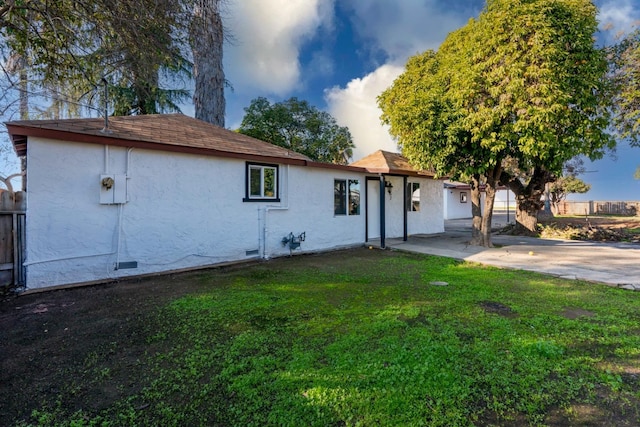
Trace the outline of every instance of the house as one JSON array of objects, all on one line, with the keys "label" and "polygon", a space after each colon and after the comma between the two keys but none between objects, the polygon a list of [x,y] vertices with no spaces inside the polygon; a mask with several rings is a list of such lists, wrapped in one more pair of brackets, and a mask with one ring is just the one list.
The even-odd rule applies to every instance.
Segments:
[{"label": "house", "polygon": [[26,157],[26,289],[106,281],[124,277],[196,268],[257,258],[268,258],[288,255],[292,252],[312,252],[362,245],[369,240],[395,237],[444,231],[441,185],[432,175],[413,170],[399,155],[381,152],[348,166],[317,163],[298,153],[179,114],[91,119],[16,121],[6,124],[17,154]]},{"label": "house", "polygon": [[[472,218],[471,203],[471,188],[469,184],[451,181],[444,181],[443,199],[444,207],[444,219],[448,220],[455,219]],[[494,201],[494,212],[513,212],[515,208],[515,196],[513,192],[505,187],[502,186],[497,189]],[[485,194],[484,186],[481,186],[481,209],[484,213]]]}]

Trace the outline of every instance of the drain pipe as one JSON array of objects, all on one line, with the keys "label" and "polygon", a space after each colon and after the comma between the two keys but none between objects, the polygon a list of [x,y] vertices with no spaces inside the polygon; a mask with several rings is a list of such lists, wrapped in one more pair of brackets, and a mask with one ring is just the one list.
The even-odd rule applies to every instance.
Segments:
[{"label": "drain pipe", "polygon": [[276,205],[266,206],[264,209],[263,239],[262,254],[262,259],[267,259],[267,251],[268,213],[273,210],[289,210],[289,173],[290,165],[287,164],[286,167],[285,179],[284,183],[283,190],[285,201],[284,205]]}]

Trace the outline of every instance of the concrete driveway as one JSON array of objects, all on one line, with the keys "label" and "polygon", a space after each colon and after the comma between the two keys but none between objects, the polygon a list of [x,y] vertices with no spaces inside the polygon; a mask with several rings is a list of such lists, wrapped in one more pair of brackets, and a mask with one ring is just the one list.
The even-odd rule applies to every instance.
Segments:
[{"label": "concrete driveway", "polygon": [[[471,220],[445,220],[445,233],[434,235],[411,235],[406,243],[400,239],[386,239],[387,247],[399,250],[444,256],[462,260],[500,267],[534,271],[571,279],[577,279],[598,282],[627,289],[640,291],[640,245],[623,243],[606,243],[551,239],[544,239],[493,234],[491,239],[496,248],[486,248],[468,245],[471,236]],[[498,216],[493,223],[495,229],[507,224],[505,216]]]}]

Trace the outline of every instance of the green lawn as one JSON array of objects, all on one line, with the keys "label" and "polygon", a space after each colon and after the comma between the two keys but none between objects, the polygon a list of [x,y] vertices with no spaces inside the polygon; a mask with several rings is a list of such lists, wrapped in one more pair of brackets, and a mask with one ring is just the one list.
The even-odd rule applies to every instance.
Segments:
[{"label": "green lawn", "polygon": [[[143,387],[130,395],[125,394],[104,410],[69,412],[60,401],[45,402],[32,416],[33,425],[294,426],[619,425],[640,425],[640,294],[589,283],[563,280],[533,273],[489,268],[438,257],[361,249],[330,255],[301,256],[242,268],[201,272],[181,279],[198,282],[199,291],[176,299],[159,309],[146,329],[149,352],[130,372]],[[92,365],[93,380],[121,388],[110,379],[110,365]],[[448,282],[447,286],[432,285],[433,281]]]}]

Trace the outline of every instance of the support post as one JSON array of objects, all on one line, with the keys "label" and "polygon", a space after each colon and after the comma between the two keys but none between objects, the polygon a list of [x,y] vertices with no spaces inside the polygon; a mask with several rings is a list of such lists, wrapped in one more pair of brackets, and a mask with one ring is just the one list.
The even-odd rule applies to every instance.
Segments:
[{"label": "support post", "polygon": [[406,175],[403,178],[403,206],[402,208],[404,213],[403,214],[404,227],[403,230],[403,241],[407,242],[408,238],[408,204],[410,207],[411,200],[408,200],[408,197],[411,197],[407,190],[407,184],[408,184]]},{"label": "support post", "polygon": [[380,192],[379,190],[380,195],[380,245],[381,249],[385,249],[385,221],[386,223],[385,214],[385,180],[384,175],[380,174]]}]

